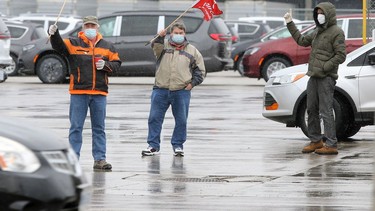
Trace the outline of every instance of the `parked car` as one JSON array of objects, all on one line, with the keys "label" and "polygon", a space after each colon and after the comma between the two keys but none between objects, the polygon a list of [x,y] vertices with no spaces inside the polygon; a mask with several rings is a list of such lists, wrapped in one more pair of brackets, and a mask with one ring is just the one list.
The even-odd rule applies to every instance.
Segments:
[{"label": "parked car", "polygon": [[[241,17],[237,20],[244,21],[255,23],[261,23],[266,24],[273,29],[277,28],[281,26],[285,26],[285,19],[282,17],[273,17],[267,16],[263,17]],[[297,19],[293,19],[293,20],[295,23],[299,23],[301,21]]]},{"label": "parked car", "polygon": [[263,35],[271,31],[271,29],[267,24],[259,23],[250,23],[246,21],[230,20],[225,20],[225,22],[230,29],[232,29],[237,32],[237,33],[239,37],[239,42],[243,42],[243,41],[255,39],[259,38]]},{"label": "parked car", "polygon": [[[156,68],[156,59],[150,46],[144,45],[151,40],[157,32],[167,26],[181,14],[181,11],[151,11],[130,11],[118,12],[108,15],[99,17],[100,31],[105,39],[112,42],[118,50],[122,64],[120,70],[116,75],[123,76],[153,76]],[[233,61],[230,57],[231,41],[231,34],[223,19],[219,17],[215,17],[210,21],[204,21],[200,11],[192,11],[185,14],[181,19],[187,27],[186,35],[190,43],[197,47],[203,56],[207,72],[215,72],[233,68]],[[44,83],[57,83],[62,82],[65,78],[69,68],[66,59],[57,52],[52,49],[50,43],[46,44],[46,40],[44,39],[26,44],[19,62],[23,64],[25,73],[37,74]],[[80,27],[67,35],[75,38],[81,29]]]},{"label": "parked car", "polygon": [[70,147],[68,142],[61,140],[52,133],[41,129],[36,129],[34,125],[30,126],[17,120],[10,120],[7,118],[0,118],[0,210],[77,210],[83,206],[87,207],[90,197],[89,186],[79,164],[75,154]]},{"label": "parked car", "polygon": [[240,41],[239,35],[235,28],[230,26],[230,25],[227,24],[227,26],[231,34],[232,38],[232,44],[236,43]]},{"label": "parked car", "polygon": [[[346,61],[339,66],[338,73],[339,77],[336,84],[334,95],[334,111],[335,117],[337,138],[344,139],[353,136],[359,131],[361,127],[368,125],[374,125],[375,99],[373,92],[375,89],[375,42],[371,42],[347,55]],[[262,113],[264,117],[284,124],[288,127],[300,127],[307,136],[306,86],[309,78],[306,74],[308,68],[308,64],[302,64],[284,69],[276,72],[271,76],[264,89],[264,96],[263,100],[264,108]]]},{"label": "parked car", "polygon": [[[234,67],[233,69],[238,71],[242,77],[243,76],[244,76],[243,60],[243,56],[246,50],[252,45],[261,42],[265,42],[271,40],[275,40],[291,36],[286,26],[281,26],[271,31],[259,38],[249,40],[241,41],[232,45],[231,57],[234,61]],[[303,21],[305,22],[297,23],[296,25],[299,30],[302,30],[307,27],[313,24],[313,21]]]},{"label": "parked car", "polygon": [[0,83],[5,82],[7,78],[7,75],[5,71],[4,70],[0,70]]},{"label": "parked car", "polygon": [[[297,45],[297,44],[291,36],[283,39],[271,40],[266,42],[253,44],[246,51],[243,58],[244,75],[253,78],[263,78],[266,82],[270,75],[276,71],[294,65],[306,63],[310,55],[311,47],[305,47]],[[362,16],[356,15],[347,15],[337,17],[337,24],[344,30],[346,41],[345,40],[347,54],[363,45],[362,36]],[[309,29],[305,29],[302,34],[312,33],[314,29],[312,25]],[[371,37],[371,27],[368,27],[367,36]]]},{"label": "parked car", "polygon": [[[47,33],[49,25],[55,24],[55,23],[57,19],[57,15],[55,14],[50,14],[30,13],[26,13],[20,15],[16,17],[11,18],[8,20],[25,21],[31,22],[42,25],[44,28],[44,32]],[[61,15],[58,20],[57,25],[60,31],[60,34],[64,34],[71,31],[82,24],[82,19],[80,16],[62,15]]]},{"label": "parked car", "polygon": [[19,70],[18,59],[19,55],[21,52],[24,45],[30,41],[42,38],[46,38],[48,36],[44,30],[43,26],[33,23],[29,22],[9,21],[5,21],[5,25],[6,24],[10,32],[11,38],[10,55],[12,59],[12,64],[5,69],[7,75],[12,76],[17,75]]},{"label": "parked car", "polygon": [[0,69],[3,69],[11,65],[12,63],[12,59],[10,56],[10,48],[11,38],[10,33],[8,28],[4,22],[2,18],[0,18]]}]

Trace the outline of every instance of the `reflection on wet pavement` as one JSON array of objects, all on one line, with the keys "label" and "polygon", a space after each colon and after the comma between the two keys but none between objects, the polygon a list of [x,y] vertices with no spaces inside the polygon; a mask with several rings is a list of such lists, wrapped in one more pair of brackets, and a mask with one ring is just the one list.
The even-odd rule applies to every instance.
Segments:
[{"label": "reflection on wet pavement", "polygon": [[[110,86],[106,123],[108,161],[114,166],[112,172],[92,171],[90,118],[87,119],[84,128],[84,144],[82,148],[80,163],[92,185],[92,199],[89,210],[97,211],[130,210],[294,210],[374,210],[374,126],[365,127],[351,139],[339,143],[339,154],[334,156],[321,156],[314,154],[302,154],[301,149],[308,141],[299,128],[287,128],[283,125],[263,118],[261,114],[263,84],[258,81],[240,77],[235,73],[226,72],[209,75],[206,83],[193,89],[188,125],[188,139],[184,147],[185,157],[174,157],[170,141],[174,125],[173,117],[170,111],[167,112],[162,132],[161,155],[149,157],[141,157],[140,152],[146,146],[148,113],[152,83],[135,82],[145,80],[141,78],[111,78],[117,82]],[[30,121],[36,126],[48,128],[67,140],[69,124],[68,116],[69,98],[66,84],[47,85],[36,82],[24,82],[28,78],[17,77],[9,79],[2,85],[0,115],[20,117]]]}]

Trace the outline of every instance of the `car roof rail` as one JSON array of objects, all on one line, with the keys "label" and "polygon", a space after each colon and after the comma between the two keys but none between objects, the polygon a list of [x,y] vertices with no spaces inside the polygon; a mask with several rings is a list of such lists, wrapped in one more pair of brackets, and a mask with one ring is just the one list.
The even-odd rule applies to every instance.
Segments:
[{"label": "car roof rail", "polygon": [[[52,14],[40,13],[23,13],[18,15],[21,17],[41,17],[39,16],[46,17],[56,17],[56,14]],[[73,18],[82,19],[82,17],[80,16],[68,14],[61,14],[60,17]]]}]

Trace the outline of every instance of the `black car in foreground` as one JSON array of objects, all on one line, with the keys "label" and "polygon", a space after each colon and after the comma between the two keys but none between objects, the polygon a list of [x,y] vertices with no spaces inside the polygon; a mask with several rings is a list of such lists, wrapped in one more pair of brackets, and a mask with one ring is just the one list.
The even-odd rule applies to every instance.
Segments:
[{"label": "black car in foreground", "polygon": [[[174,11],[152,10],[136,11],[126,11],[116,12],[105,16],[99,17],[100,31],[105,39],[112,42],[118,51],[122,62],[121,70],[115,75],[120,76],[154,76],[156,67],[156,60],[150,45],[145,46],[160,30],[165,28],[177,18],[184,11]],[[216,17],[209,21],[204,21],[202,12],[198,11],[192,11],[186,13],[181,19],[187,27],[186,36],[190,43],[197,47],[203,56],[207,72],[216,72],[233,68],[233,61],[230,56],[232,40],[231,34],[227,26],[221,17]],[[23,66],[21,72],[28,74],[37,74],[43,83],[59,83],[63,82],[68,74],[69,66],[65,57],[61,56],[58,52],[54,51],[46,38],[25,44],[22,54],[19,59],[19,63]],[[65,37],[77,37],[77,33],[81,30],[81,26],[71,32],[65,35]]]},{"label": "black car in foreground", "polygon": [[0,122],[0,210],[38,210],[54,211],[61,210],[78,210],[86,206],[89,201],[89,186],[74,153],[71,149],[67,141],[62,141],[53,134],[49,133],[44,130],[36,129],[21,124],[17,121],[1,117]]}]

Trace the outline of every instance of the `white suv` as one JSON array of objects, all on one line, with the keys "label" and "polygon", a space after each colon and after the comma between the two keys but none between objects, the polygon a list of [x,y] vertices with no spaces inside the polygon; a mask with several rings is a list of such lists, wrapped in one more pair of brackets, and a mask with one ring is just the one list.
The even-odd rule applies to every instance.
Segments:
[{"label": "white suv", "polygon": [[[339,66],[338,73],[339,77],[336,84],[334,96],[334,110],[336,125],[336,134],[339,139],[344,139],[353,136],[359,131],[361,127],[368,125],[374,125],[375,99],[374,91],[375,89],[375,42],[371,42],[348,54],[345,62]],[[287,127],[300,127],[307,136],[306,88],[309,77],[305,75],[307,71],[308,65],[302,64],[277,71],[270,77],[264,89],[264,99],[263,116],[272,120],[286,124]]]},{"label": "white suv", "polygon": [[[21,14],[20,16],[11,18],[8,20],[27,21],[39,24],[43,26],[47,34],[48,27],[51,25],[55,24],[58,15],[54,14],[49,15],[47,14],[27,13],[25,14]],[[57,23],[57,25],[59,29],[60,34],[64,34],[74,29],[80,25],[82,24],[82,18],[78,16],[67,16],[61,15]]]},{"label": "white suv", "polygon": [[[10,33],[6,25],[2,19],[1,17],[0,20],[0,69],[3,69],[11,65],[12,63],[12,59],[10,56],[10,50],[11,38]],[[5,81],[6,77],[5,71],[4,70],[0,70],[0,82],[1,82]]]}]

